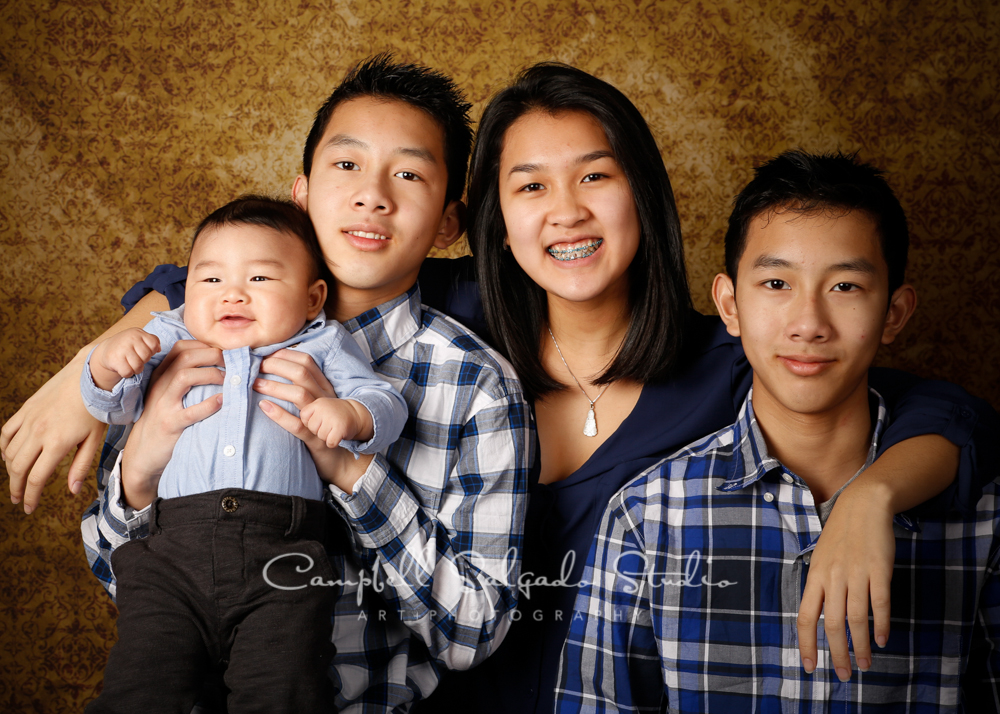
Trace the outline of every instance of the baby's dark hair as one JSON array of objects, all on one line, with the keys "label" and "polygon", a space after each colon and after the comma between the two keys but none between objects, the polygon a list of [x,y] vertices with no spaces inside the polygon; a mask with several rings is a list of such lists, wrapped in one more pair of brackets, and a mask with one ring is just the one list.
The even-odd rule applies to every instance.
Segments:
[{"label": "baby's dark hair", "polygon": [[749,225],[756,217],[784,211],[806,214],[820,211],[847,212],[857,211],[868,215],[876,225],[883,255],[888,267],[889,296],[904,282],[909,243],[909,235],[905,214],[898,200],[879,169],[858,159],[856,154],[812,154],[799,150],[791,150],[783,153],[755,169],[755,176],[736,198],[725,238],[725,255],[727,274],[736,283],[738,265],[746,246]]},{"label": "baby's dark hair", "polygon": [[195,231],[191,246],[192,250],[199,236],[206,230],[221,228],[228,225],[260,225],[299,238],[306,248],[313,265],[310,281],[321,278],[330,283],[331,276],[310,219],[306,213],[290,200],[273,198],[260,195],[244,195],[214,211],[201,222]]}]

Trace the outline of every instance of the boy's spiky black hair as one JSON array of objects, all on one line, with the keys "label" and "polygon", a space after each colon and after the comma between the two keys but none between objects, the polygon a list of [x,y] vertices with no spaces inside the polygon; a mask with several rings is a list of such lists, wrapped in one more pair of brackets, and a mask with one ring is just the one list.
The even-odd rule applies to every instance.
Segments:
[{"label": "boy's spiky black hair", "polygon": [[731,279],[736,282],[738,265],[746,246],[747,235],[750,224],[756,217],[778,211],[809,213],[826,210],[859,211],[868,215],[876,225],[884,258],[888,267],[890,296],[904,281],[908,254],[909,236],[905,213],[880,169],[857,159],[857,154],[811,154],[801,150],[791,150],[783,153],[755,169],[755,176],[736,198],[725,238],[726,269]]},{"label": "boy's spiky black hair", "polygon": [[315,151],[337,106],[346,101],[361,97],[371,97],[405,102],[424,111],[442,127],[444,138],[444,152],[448,179],[444,205],[462,196],[472,139],[472,132],[469,111],[471,107],[461,91],[449,77],[435,70],[414,64],[396,63],[391,53],[380,53],[361,62],[351,69],[318,111],[304,147],[303,160],[303,173],[308,177],[311,173]]}]

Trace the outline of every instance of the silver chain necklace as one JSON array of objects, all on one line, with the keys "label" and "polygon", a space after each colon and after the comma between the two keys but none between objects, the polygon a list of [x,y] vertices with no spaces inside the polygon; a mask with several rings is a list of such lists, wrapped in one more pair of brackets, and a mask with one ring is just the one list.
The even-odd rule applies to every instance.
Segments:
[{"label": "silver chain necklace", "polygon": [[559,356],[567,370],[576,383],[586,399],[591,404],[587,415],[583,430],[583,435],[589,437],[595,437],[598,433],[594,406],[610,385],[605,385],[596,398],[591,399],[576,376],[569,367],[553,334],[550,327],[546,327],[548,331]]}]

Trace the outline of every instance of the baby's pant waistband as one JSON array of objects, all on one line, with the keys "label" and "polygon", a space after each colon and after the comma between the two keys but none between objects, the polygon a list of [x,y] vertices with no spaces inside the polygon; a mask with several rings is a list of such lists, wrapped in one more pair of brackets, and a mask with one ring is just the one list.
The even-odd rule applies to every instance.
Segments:
[{"label": "baby's pant waistband", "polygon": [[327,532],[328,505],[322,502],[298,497],[238,489],[224,489],[215,491],[169,499],[157,499],[153,502],[150,514],[150,534],[156,534],[173,527],[201,522],[214,522],[251,523],[284,530],[284,535],[291,538],[305,538],[324,542]]}]

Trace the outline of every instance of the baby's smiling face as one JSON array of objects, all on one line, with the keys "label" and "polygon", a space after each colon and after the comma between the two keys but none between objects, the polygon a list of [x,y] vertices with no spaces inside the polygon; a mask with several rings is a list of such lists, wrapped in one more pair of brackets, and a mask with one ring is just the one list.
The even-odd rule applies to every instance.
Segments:
[{"label": "baby's smiling face", "polygon": [[185,325],[196,340],[224,350],[247,346],[253,348],[280,343],[290,338],[319,313],[326,299],[327,287],[323,280],[314,279],[315,268],[301,239],[268,227],[249,224],[229,224],[221,227],[207,229],[199,235],[192,250],[185,294]]}]

